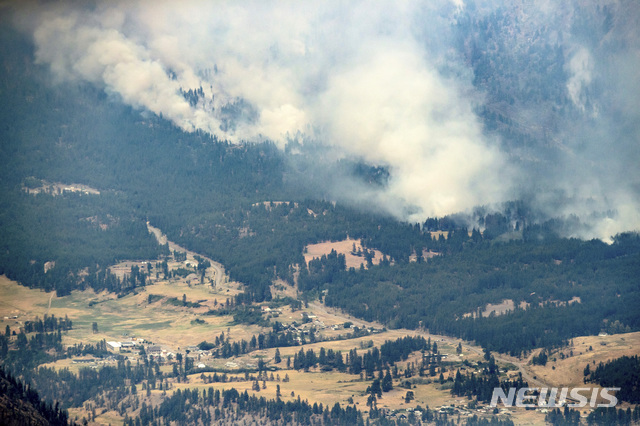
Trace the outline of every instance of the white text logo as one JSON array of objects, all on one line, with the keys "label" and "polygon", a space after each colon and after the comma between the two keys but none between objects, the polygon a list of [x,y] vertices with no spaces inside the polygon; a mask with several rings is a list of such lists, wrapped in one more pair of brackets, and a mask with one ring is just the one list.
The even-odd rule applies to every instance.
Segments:
[{"label": "white text logo", "polygon": [[[588,405],[592,407],[614,407],[619,400],[612,393],[621,389],[619,388],[548,388],[544,387],[538,388],[509,388],[507,393],[500,387],[494,388],[490,405],[495,408],[500,400],[505,407],[537,408],[535,407],[563,407],[567,402],[567,398],[571,399],[570,403],[566,405],[571,408],[581,408]],[[598,404],[598,398],[601,398],[602,402]]]}]

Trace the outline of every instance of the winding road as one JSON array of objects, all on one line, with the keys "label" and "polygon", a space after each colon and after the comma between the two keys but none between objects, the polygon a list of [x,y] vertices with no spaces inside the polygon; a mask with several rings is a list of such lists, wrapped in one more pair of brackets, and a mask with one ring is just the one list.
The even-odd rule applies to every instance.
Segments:
[{"label": "winding road", "polygon": [[224,284],[225,271],[223,265],[198,253],[190,251],[167,239],[167,237],[160,229],[153,226],[147,221],[147,227],[150,233],[152,233],[160,245],[168,244],[169,250],[173,251],[186,252],[188,260],[195,260],[195,256],[198,256],[210,262],[211,267],[207,269],[205,277],[213,279],[216,289]]}]

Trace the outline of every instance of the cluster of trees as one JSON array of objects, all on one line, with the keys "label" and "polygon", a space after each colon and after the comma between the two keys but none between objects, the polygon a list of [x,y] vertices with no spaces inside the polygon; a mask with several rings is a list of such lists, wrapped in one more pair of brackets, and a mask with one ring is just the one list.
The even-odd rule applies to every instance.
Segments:
[{"label": "cluster of trees", "polygon": [[484,417],[479,417],[475,414],[468,418],[466,425],[469,426],[513,426],[514,424],[512,420],[508,418],[507,419],[495,417],[492,417],[488,419]]},{"label": "cluster of trees", "polygon": [[[32,321],[25,321],[23,329],[24,333],[30,333],[35,332],[39,333],[48,332],[54,332],[71,330],[73,325],[71,320],[65,315],[65,319],[60,319],[52,315],[45,314],[43,319],[36,317],[36,319]],[[8,335],[9,326],[7,324],[7,332],[4,334]]]},{"label": "cluster of trees", "polygon": [[203,381],[203,383],[207,384],[208,383],[225,383],[229,381],[229,376],[225,373],[220,374],[219,376],[217,372],[216,372],[212,375],[205,375],[203,372],[200,377]]},{"label": "cluster of trees", "polygon": [[[202,306],[199,302],[192,302],[187,300],[186,298],[186,294],[183,294],[183,296],[180,300],[176,297],[171,297],[166,299],[165,303],[168,304],[175,306],[193,308],[198,308]],[[150,297],[154,295],[150,294],[149,294]]]},{"label": "cluster of trees", "polygon": [[10,335],[8,331],[6,334],[0,334],[0,358],[4,359],[8,354],[9,350],[9,343]]},{"label": "cluster of trees", "polygon": [[528,387],[528,383],[522,379],[521,373],[516,380],[506,380],[500,381],[497,370],[490,367],[488,372],[482,375],[477,376],[473,373],[463,374],[458,370],[455,376],[453,386],[451,393],[458,396],[476,397],[478,401],[482,401],[487,403],[491,400],[494,389],[500,387],[507,392],[511,388],[515,388],[519,389],[524,387]]},{"label": "cluster of trees", "polygon": [[387,340],[380,346],[380,358],[383,363],[392,365],[396,362],[401,361],[405,361],[412,352],[419,351],[425,351],[437,354],[438,351],[436,342],[431,343],[431,338],[425,339],[420,336],[406,336],[393,341]]},{"label": "cluster of trees", "polygon": [[546,350],[542,350],[539,354],[532,357],[531,361],[533,365],[540,365],[545,366],[548,360],[548,355]]},{"label": "cluster of trees", "polygon": [[38,390],[45,399],[63,401],[65,406],[72,407],[80,407],[85,401],[101,396],[106,399],[103,405],[111,407],[117,407],[119,403],[126,395],[135,394],[139,385],[144,381],[144,387],[150,389],[168,389],[166,378],[172,374],[165,375],[159,368],[159,364],[151,360],[144,363],[132,364],[120,356],[115,366],[105,365],[98,369],[88,368],[81,368],[76,375],[67,369],[59,369],[40,367],[31,372],[25,372],[25,376]]},{"label": "cluster of trees", "polygon": [[[556,426],[580,426],[580,412],[569,407],[565,405],[564,409],[556,408],[549,412],[545,417],[545,421],[550,424]],[[613,424],[618,424],[614,422]]]},{"label": "cluster of trees", "polygon": [[626,409],[613,407],[598,407],[587,416],[587,425],[619,425],[626,426],[640,422],[640,407],[636,405],[636,406],[632,411],[630,407]]},{"label": "cluster of trees", "polygon": [[596,368],[591,371],[588,363],[585,369],[585,382],[589,382],[596,383],[603,387],[620,387],[620,390],[616,393],[616,397],[620,400],[629,402],[635,404],[640,404],[640,360],[637,354],[633,356],[624,356],[604,363],[600,362]]},{"label": "cluster of trees", "polygon": [[186,91],[181,88],[180,92],[185,99],[186,100],[187,100],[192,107],[196,106],[201,98],[204,98],[204,92],[202,88],[203,87],[200,87],[196,89],[190,89]]},{"label": "cluster of trees", "polygon": [[182,424],[209,424],[225,421],[238,421],[247,415],[273,423],[292,424],[292,423],[311,424],[318,421],[324,424],[349,425],[364,425],[362,414],[355,406],[342,407],[338,402],[331,408],[316,403],[312,404],[300,399],[286,402],[279,398],[275,399],[268,399],[251,395],[247,391],[240,393],[234,388],[223,390],[203,389],[202,393],[197,389],[178,390],[156,407],[150,407],[145,404],[136,418],[125,418],[125,425],[150,424],[157,420],[176,422]]},{"label": "cluster of trees", "polygon": [[307,370],[318,366],[322,369],[329,371],[335,369],[342,372],[346,371],[350,374],[359,374],[363,371],[367,377],[374,377],[375,372],[393,366],[396,362],[407,359],[410,353],[417,351],[431,351],[430,342],[419,336],[413,337],[408,336],[394,341],[386,340],[379,350],[376,346],[360,356],[356,349],[351,349],[344,360],[342,353],[321,347],[318,356],[313,349],[308,349],[305,353],[304,348],[294,355],[293,368],[298,370],[303,369]]},{"label": "cluster of trees", "polygon": [[95,343],[96,344],[76,343],[66,348],[66,356],[71,357],[75,356],[79,356],[92,355],[97,357],[102,358],[110,354],[105,339]]},{"label": "cluster of trees", "polygon": [[16,338],[12,340],[8,333],[9,329],[7,327],[6,334],[0,334],[0,362],[14,374],[23,374],[30,371],[39,364],[54,361],[58,358],[65,357],[64,350],[62,344],[62,332],[59,328],[56,332],[38,332],[32,333],[28,337],[22,329],[17,333],[13,332]]},{"label": "cluster of trees", "polygon": [[[136,287],[146,285],[148,276],[143,273],[135,274],[126,274],[121,278],[97,264],[88,266],[88,274],[82,277],[82,280],[78,282],[77,288],[83,288],[80,286],[85,285],[93,289],[97,292],[104,291],[108,291],[120,295],[124,295],[136,289]],[[57,295],[64,295],[57,287]]]},{"label": "cluster of trees", "polygon": [[320,258],[315,258],[310,261],[307,267],[302,266],[298,280],[298,288],[302,291],[308,291],[320,289],[326,284],[333,282],[333,277],[346,269],[346,259],[344,254],[338,254],[334,249],[328,255],[324,255]]},{"label": "cluster of trees", "polygon": [[[636,406],[633,410],[629,407],[627,409],[612,407],[599,407],[589,413],[585,422],[589,425],[626,426],[626,425],[637,424],[640,420],[640,407]],[[581,423],[581,417],[579,411],[566,406],[562,409],[556,408],[549,412],[545,417],[545,421],[549,424],[556,426],[579,426]]]},{"label": "cluster of trees", "polygon": [[[459,48],[474,69],[474,84],[487,91],[492,103],[505,102],[512,105],[516,102],[531,104],[550,103],[554,105],[567,103],[567,99],[563,84],[566,81],[562,48],[559,44],[551,45],[547,34],[538,32],[528,32],[520,26],[514,26],[513,17],[509,8],[500,8],[490,15],[482,15],[466,12],[459,16],[457,22],[460,44]],[[505,43],[514,43],[514,30],[518,38],[527,37],[527,46],[526,53],[516,49],[505,48]],[[513,69],[524,69],[525,64],[529,65],[527,72],[519,74],[520,80],[513,77]],[[500,117],[504,125],[509,124],[508,117]],[[485,120],[495,120],[497,117],[486,117]]]},{"label": "cluster of trees", "polygon": [[54,349],[58,352],[62,352],[62,334],[60,330],[59,331],[50,333],[44,332],[38,332],[28,337],[22,331],[17,335],[16,344],[18,351],[31,351],[36,352],[42,350]]},{"label": "cluster of trees", "polygon": [[261,333],[256,337],[255,335],[248,341],[244,339],[240,340],[232,341],[225,337],[223,332],[220,336],[216,336],[215,341],[211,343],[204,341],[198,345],[200,349],[207,350],[211,350],[215,357],[227,358],[254,351],[254,350],[278,347],[283,347],[294,346],[299,344],[295,337],[294,333],[287,331],[276,332],[272,331],[266,334]]},{"label": "cluster of trees", "polygon": [[324,371],[330,371],[335,369],[341,372],[347,371],[347,366],[345,363],[341,352],[328,349],[321,347],[317,356],[313,349],[308,349],[305,354],[304,349],[300,349],[300,351],[294,354],[293,361],[293,368],[297,370],[303,369],[307,371],[311,368],[318,366]]}]

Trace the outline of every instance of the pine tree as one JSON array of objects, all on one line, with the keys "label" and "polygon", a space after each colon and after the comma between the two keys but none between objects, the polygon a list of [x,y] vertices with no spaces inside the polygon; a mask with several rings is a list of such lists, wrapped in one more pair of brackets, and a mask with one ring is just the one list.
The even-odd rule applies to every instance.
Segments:
[{"label": "pine tree", "polygon": [[382,391],[384,392],[388,392],[393,389],[392,380],[392,378],[389,370],[387,368],[386,374],[383,379],[382,382]]}]

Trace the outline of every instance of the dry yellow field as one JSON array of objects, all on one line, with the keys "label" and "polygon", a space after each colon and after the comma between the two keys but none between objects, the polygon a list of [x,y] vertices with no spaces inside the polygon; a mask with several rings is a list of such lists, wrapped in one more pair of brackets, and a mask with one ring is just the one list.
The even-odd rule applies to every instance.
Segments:
[{"label": "dry yellow field", "polygon": [[[212,341],[221,333],[230,331],[233,339],[249,339],[263,330],[259,326],[233,325],[233,317],[202,315],[214,306],[214,301],[223,302],[229,297],[225,290],[212,288],[206,285],[190,286],[179,282],[175,283],[163,282],[140,289],[138,293],[118,298],[113,294],[105,293],[96,293],[91,290],[75,291],[69,296],[58,297],[54,294],[24,287],[4,277],[0,277],[0,316],[2,329],[8,324],[13,331],[23,326],[25,321],[43,317],[46,313],[60,317],[68,316],[73,322],[73,329],[63,335],[63,344],[68,345],[97,342],[103,339],[119,341],[135,336],[158,344],[167,345],[176,350],[181,347],[195,345],[204,340]],[[167,304],[165,298],[148,304],[148,294],[174,297],[181,301],[183,293],[190,302],[200,301],[204,305],[199,308],[189,308]],[[92,333],[92,322],[98,323],[98,333]],[[196,319],[203,320],[203,324],[195,323]]]},{"label": "dry yellow field", "polygon": [[[362,246],[360,240],[349,239],[333,242],[323,242],[306,246],[304,256],[307,264],[314,258],[319,258],[324,255],[328,255],[333,249],[339,254],[344,254],[347,268],[353,267],[358,269],[362,265],[366,266],[366,261],[364,257],[351,254],[355,243],[356,250],[362,250]],[[373,264],[379,264],[383,256],[382,252],[375,250],[371,250],[375,254],[372,260]]]},{"label": "dry yellow field", "polygon": [[51,296],[55,296],[54,292],[47,293],[41,290],[33,290],[20,285],[9,279],[4,275],[0,275],[0,320],[6,322],[16,316],[18,321],[33,315],[39,315],[41,318],[47,311],[48,303]]},{"label": "dry yellow field", "polygon": [[[600,362],[605,363],[610,360],[624,356],[640,355],[640,332],[602,336],[584,336],[574,338],[572,346],[553,352],[546,366],[531,366],[530,371],[552,386],[578,386],[583,385],[584,369],[588,363],[593,371]],[[564,354],[565,358],[561,359],[560,353]]]}]

